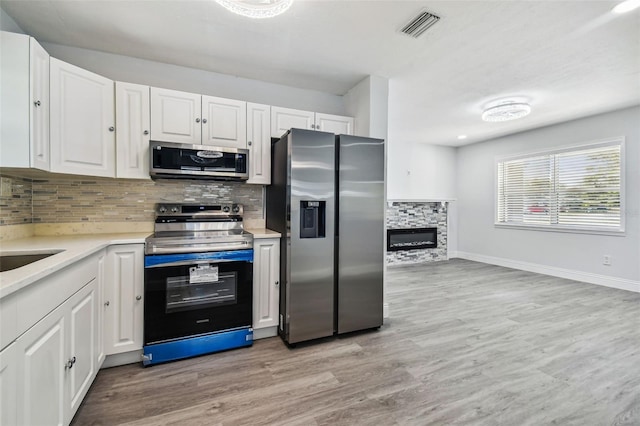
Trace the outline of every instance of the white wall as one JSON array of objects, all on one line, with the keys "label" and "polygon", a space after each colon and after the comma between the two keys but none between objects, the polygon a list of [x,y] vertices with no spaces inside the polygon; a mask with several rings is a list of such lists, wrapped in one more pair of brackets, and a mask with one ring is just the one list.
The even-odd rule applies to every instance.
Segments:
[{"label": "white wall", "polygon": [[341,115],[345,115],[344,101],[342,96],[243,78],[191,68],[108,53],[49,43],[41,43],[51,56],[115,80],[235,99],[284,107]]},{"label": "white wall", "polygon": [[[640,290],[640,107],[634,107],[525,132],[459,148],[457,161],[458,179],[457,190],[458,198],[457,227],[458,249],[463,257],[578,279],[589,282]],[[613,236],[496,228],[494,224],[494,173],[496,157],[595,141],[616,136],[626,136],[625,178],[626,186],[626,236]],[[603,255],[612,255],[612,266],[603,266]]]},{"label": "white wall", "polygon": [[386,141],[388,137],[388,79],[377,76],[368,76],[350,90],[344,97],[346,114],[355,118],[355,135],[383,139]]},{"label": "white wall", "polygon": [[390,128],[390,138],[388,165],[388,199],[445,200],[456,199],[456,148],[418,143],[399,142],[394,138]]},{"label": "white wall", "polygon": [[420,140],[404,140],[397,136],[402,129],[400,123],[404,122],[399,114],[404,110],[402,97],[395,88],[395,82],[392,78],[389,83],[388,109],[389,113],[388,136],[389,141],[388,152],[388,175],[387,186],[389,199],[426,200],[451,200],[456,198],[456,147],[451,147],[434,145],[429,134],[425,134]]},{"label": "white wall", "polygon": [[5,31],[19,33],[24,34],[24,32],[11,17],[7,14],[5,12],[1,7],[0,9],[0,30]]}]

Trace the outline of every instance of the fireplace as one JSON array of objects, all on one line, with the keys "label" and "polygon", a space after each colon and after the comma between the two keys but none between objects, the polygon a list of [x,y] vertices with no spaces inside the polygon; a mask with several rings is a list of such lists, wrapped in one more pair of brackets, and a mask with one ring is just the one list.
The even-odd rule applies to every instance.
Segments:
[{"label": "fireplace", "polygon": [[419,249],[437,248],[437,228],[411,228],[407,229],[387,229],[387,251],[399,251]]}]

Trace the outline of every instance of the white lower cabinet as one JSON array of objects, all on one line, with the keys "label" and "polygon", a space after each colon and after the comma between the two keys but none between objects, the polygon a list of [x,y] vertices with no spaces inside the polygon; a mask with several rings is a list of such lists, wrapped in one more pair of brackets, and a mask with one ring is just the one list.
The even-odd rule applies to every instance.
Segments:
[{"label": "white lower cabinet", "polygon": [[69,423],[87,392],[97,372],[95,360],[95,340],[99,332],[96,327],[97,279],[93,280],[22,335],[16,340],[17,384],[17,424],[34,425],[65,425]]},{"label": "white lower cabinet", "polygon": [[144,304],[143,300],[144,284],[144,244],[125,244],[111,246],[107,249],[106,274],[103,297],[104,327],[104,346],[106,355],[110,355],[142,349],[143,341],[143,312]]},{"label": "white lower cabinet", "polygon": [[280,249],[280,238],[270,238],[268,239],[254,239],[254,246],[253,297],[253,319],[254,337],[258,338],[274,336],[277,334],[277,330],[279,313],[279,297],[280,289],[279,285]]},{"label": "white lower cabinet", "polygon": [[16,349],[16,343],[14,342],[0,352],[0,425],[13,425],[17,424],[17,397],[16,393],[17,385],[17,371],[18,361]]}]

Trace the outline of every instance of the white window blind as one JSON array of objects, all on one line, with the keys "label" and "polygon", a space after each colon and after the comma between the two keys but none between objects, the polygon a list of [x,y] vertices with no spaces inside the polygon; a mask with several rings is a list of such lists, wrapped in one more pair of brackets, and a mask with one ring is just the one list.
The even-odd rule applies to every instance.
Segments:
[{"label": "white window blind", "polygon": [[602,144],[585,146],[562,151],[537,154],[533,156],[497,161],[497,224],[570,229],[617,231],[623,231],[622,204],[622,140]]}]

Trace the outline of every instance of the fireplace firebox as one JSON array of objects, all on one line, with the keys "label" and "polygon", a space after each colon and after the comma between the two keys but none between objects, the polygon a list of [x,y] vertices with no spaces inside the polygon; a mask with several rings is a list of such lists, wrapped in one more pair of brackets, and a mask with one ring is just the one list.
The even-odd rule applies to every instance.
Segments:
[{"label": "fireplace firebox", "polygon": [[424,249],[437,248],[437,228],[412,228],[408,229],[387,229],[387,251],[398,251],[418,249]]}]

